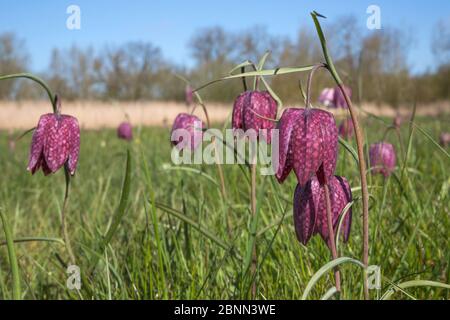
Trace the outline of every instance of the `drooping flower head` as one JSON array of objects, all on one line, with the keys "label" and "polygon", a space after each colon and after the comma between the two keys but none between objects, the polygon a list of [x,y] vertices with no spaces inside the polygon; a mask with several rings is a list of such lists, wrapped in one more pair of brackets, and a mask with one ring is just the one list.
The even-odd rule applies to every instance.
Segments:
[{"label": "drooping flower head", "polygon": [[276,175],[277,179],[281,183],[285,180],[289,173],[293,169],[301,186],[305,185],[312,176],[317,175],[322,184],[326,182],[328,178],[334,174],[337,159],[338,147],[338,134],[334,116],[329,112],[319,109],[309,108],[305,109],[297,108],[287,108],[283,113],[278,123],[279,135],[279,166]]},{"label": "drooping flower head", "polygon": [[45,175],[55,172],[66,164],[71,175],[74,175],[78,160],[80,145],[80,131],[77,118],[67,115],[55,114],[49,113],[41,116],[33,135],[30,151],[29,161],[27,169],[33,174],[41,167]]},{"label": "drooping flower head", "polygon": [[205,125],[197,116],[185,113],[180,113],[175,119],[172,127],[171,138],[172,144],[176,146],[179,150],[186,149],[194,150],[201,144],[203,136],[203,132],[202,130]]},{"label": "drooping flower head", "polygon": [[390,175],[394,171],[396,164],[396,158],[395,151],[393,145],[385,142],[380,142],[371,145],[369,149],[369,154],[370,164],[372,169],[372,173],[376,174],[377,173],[381,173],[386,177]]},{"label": "drooping flower head", "polygon": [[190,85],[186,85],[185,92],[185,102],[187,106],[190,106],[193,102],[193,91]]},{"label": "drooping flower head", "polygon": [[398,114],[396,115],[393,121],[393,125],[395,128],[399,128],[403,122],[403,118],[400,114],[396,113]]},{"label": "drooping flower head", "polygon": [[128,122],[122,122],[117,129],[117,134],[120,139],[123,139],[128,141],[132,140],[133,136],[132,129],[132,125]]},{"label": "drooping flower head", "polygon": [[319,99],[319,103],[320,103],[326,107],[333,107],[334,99],[334,88],[324,88],[320,94]]},{"label": "drooping flower head", "polygon": [[349,117],[344,120],[341,123],[339,127],[339,135],[344,139],[349,139],[353,136],[354,130],[354,126],[351,117]]},{"label": "drooping flower head", "polygon": [[263,130],[261,135],[264,140],[269,143],[271,142],[271,132],[276,126],[275,122],[277,114],[277,104],[268,91],[246,91],[237,97],[234,103],[232,117],[232,125],[233,129],[241,129],[244,131],[251,129],[255,130],[259,137],[259,130]]},{"label": "drooping flower head", "polygon": [[444,132],[440,134],[440,144],[444,147],[446,147],[450,145],[450,133],[448,132]]},{"label": "drooping flower head", "polygon": [[[294,224],[298,240],[303,244],[306,245],[312,236],[318,233],[327,244],[330,247],[326,208],[326,204],[324,187],[320,184],[317,178],[313,177],[303,186],[297,185],[294,196]],[[330,198],[332,218],[334,230],[336,235],[339,220],[343,210],[348,203],[352,201],[351,189],[346,179],[338,176],[332,176],[328,182],[330,193]],[[350,233],[352,216],[351,206],[342,221],[341,231],[344,237],[344,242],[348,241]]]},{"label": "drooping flower head", "polygon": [[[334,92],[333,102],[333,106],[336,108],[348,108],[345,98],[340,88],[339,87],[335,87]],[[349,98],[351,98],[352,92],[351,88],[344,86],[344,90],[347,94]]]}]

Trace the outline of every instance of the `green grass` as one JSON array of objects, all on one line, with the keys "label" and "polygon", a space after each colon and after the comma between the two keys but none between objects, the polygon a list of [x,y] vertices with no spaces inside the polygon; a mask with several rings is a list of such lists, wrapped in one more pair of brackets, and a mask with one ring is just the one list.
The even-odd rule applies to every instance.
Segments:
[{"label": "green grass", "polygon": [[[62,171],[48,178],[40,172],[33,176],[26,171],[30,134],[19,141],[13,153],[8,148],[6,133],[0,132],[0,206],[9,222],[15,242],[23,299],[237,299],[250,297],[251,280],[245,267],[251,233],[249,186],[245,174],[238,165],[224,165],[228,198],[222,199],[216,166],[210,165],[191,165],[192,170],[168,170],[166,166],[171,164],[168,128],[143,128],[135,131],[136,138],[131,144],[117,139],[114,130],[82,131],[80,162],[72,185],[67,214],[68,230],[84,280],[80,292],[66,289],[66,264],[68,258],[60,231],[60,214],[64,193],[64,175]],[[449,283],[449,273],[450,159],[419,130],[414,130],[408,162],[403,177],[400,169],[396,169],[396,175],[385,182],[381,176],[369,176],[370,207],[370,264],[380,265],[383,277],[381,292],[371,291],[372,298],[381,297],[392,285],[414,280],[424,280]],[[305,248],[296,239],[292,220],[292,198],[296,180],[292,174],[282,186],[272,177],[258,176],[259,217],[256,240],[259,259],[257,281],[258,299],[300,299],[309,281],[318,270],[330,261],[331,255],[322,240],[316,235]],[[349,244],[339,244],[339,255],[361,260],[362,244],[361,212],[358,170],[351,154],[341,146],[336,174],[346,176],[354,189],[353,225]],[[362,299],[362,269],[354,264],[341,264],[343,286],[342,299]],[[418,287],[405,286],[393,292],[392,299],[449,299],[449,290],[429,285]],[[13,281],[5,238],[0,234],[0,299],[12,299]],[[130,149],[130,192],[126,208],[115,232],[106,233],[117,221],[126,165],[126,148]],[[448,130],[449,119],[417,118],[418,125],[435,139],[441,130]],[[364,120],[364,127],[370,143],[381,139],[386,125],[374,118]],[[326,272],[311,290],[309,298],[321,298],[333,285],[333,272]],[[399,167],[404,163],[394,131],[386,139],[396,145]],[[409,129],[407,124],[402,126],[403,143],[408,146]]]}]

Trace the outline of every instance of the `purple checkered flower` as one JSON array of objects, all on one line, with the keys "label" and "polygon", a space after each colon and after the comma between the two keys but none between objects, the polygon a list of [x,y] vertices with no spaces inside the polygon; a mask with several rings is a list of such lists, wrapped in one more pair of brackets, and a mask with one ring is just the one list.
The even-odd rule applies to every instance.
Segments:
[{"label": "purple checkered flower", "polygon": [[186,149],[194,150],[198,148],[202,141],[203,137],[203,129],[205,125],[197,116],[185,113],[180,113],[176,118],[173,124],[172,129],[171,138],[172,144],[176,146],[179,150]]},{"label": "purple checkered flower", "polygon": [[390,175],[394,171],[396,164],[396,158],[395,151],[393,145],[385,142],[380,142],[371,145],[369,149],[369,154],[370,164],[372,168],[372,173],[376,174],[379,173],[383,174],[386,177]]},{"label": "purple checkered flower", "polygon": [[42,167],[42,169],[45,175],[55,172],[66,164],[71,175],[74,175],[78,160],[80,145],[80,131],[77,119],[73,116],[48,113],[41,116],[33,135],[30,151],[29,161],[27,169],[33,174]]},{"label": "purple checkered flower", "polygon": [[349,117],[344,120],[341,123],[339,127],[339,135],[344,139],[348,140],[353,136],[354,130],[354,126],[351,117]]},{"label": "purple checkered flower", "polygon": [[246,91],[238,96],[235,101],[234,104],[232,116],[232,125],[233,129],[241,129],[245,131],[253,128],[259,136],[259,130],[263,130],[261,133],[263,139],[269,143],[271,142],[271,137],[272,129],[276,128],[277,104],[276,102],[272,97],[268,91]]},{"label": "purple checkered flower", "polygon": [[440,134],[440,144],[444,147],[446,147],[450,145],[450,133],[448,132],[444,132]]},{"label": "purple checkered flower", "polygon": [[320,103],[326,107],[333,107],[334,99],[334,90],[336,89],[330,88],[326,88],[321,91],[318,101],[319,99],[319,103]]},{"label": "purple checkered flower", "polygon": [[279,166],[276,175],[279,182],[282,183],[293,169],[301,186],[305,185],[312,176],[316,175],[321,183],[325,183],[334,173],[336,165],[338,149],[338,134],[334,116],[329,112],[319,109],[315,109],[287,108],[283,113],[278,123],[279,135],[280,139],[279,144]]},{"label": "purple checkered flower", "polygon": [[[340,88],[338,87],[337,86],[334,90],[333,104],[334,108],[348,108],[345,98]],[[351,88],[344,86],[344,90],[347,94],[350,99],[352,95],[352,91]]]},{"label": "purple checkered flower", "polygon": [[133,136],[132,129],[132,125],[128,122],[122,122],[117,129],[117,134],[120,139],[123,139],[128,141],[132,140]]},{"label": "purple checkered flower", "polygon": [[[318,233],[327,244],[330,247],[327,219],[325,195],[324,187],[319,182],[317,178],[313,177],[303,186],[297,185],[294,196],[294,224],[297,237],[302,244],[306,245],[312,236]],[[337,176],[332,176],[328,182],[330,193],[330,198],[332,218],[334,230],[336,234],[341,214],[346,205],[352,201],[352,195],[350,186],[345,178]],[[341,230],[344,237],[344,242],[348,241],[350,233],[352,216],[351,206],[343,219]]]}]

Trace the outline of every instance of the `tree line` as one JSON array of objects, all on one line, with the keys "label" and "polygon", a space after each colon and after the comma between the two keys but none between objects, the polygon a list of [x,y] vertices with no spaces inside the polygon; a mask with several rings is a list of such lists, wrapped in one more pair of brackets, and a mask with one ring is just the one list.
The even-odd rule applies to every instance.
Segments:
[{"label": "tree line", "polygon": [[[39,74],[54,90],[68,100],[87,99],[116,100],[171,100],[180,101],[184,99],[184,84],[173,74],[178,73],[189,79],[194,87],[225,75],[237,64],[247,59],[256,62],[269,48],[271,52],[266,67],[299,66],[315,63],[323,60],[316,33],[312,28],[301,27],[294,39],[270,34],[264,27],[257,26],[240,32],[230,32],[220,27],[209,27],[197,31],[187,45],[187,52],[193,59],[194,64],[191,68],[173,63],[166,58],[158,47],[148,42],[130,42],[114,46],[110,45],[97,48],[73,46],[67,49],[53,48],[48,68]],[[350,15],[336,20],[326,28],[330,48],[338,69],[344,80],[353,89],[353,98],[359,102],[386,103],[395,106],[416,102],[431,102],[450,99],[450,24],[447,20],[438,22],[433,31],[431,45],[435,63],[429,70],[417,75],[409,70],[421,61],[408,61],[408,54],[412,48],[413,37],[404,31],[393,28],[386,28],[361,34],[355,18]],[[0,74],[29,71],[30,55],[23,40],[13,33],[1,33],[0,38]],[[293,74],[269,79],[274,91],[287,103],[301,103],[302,99],[300,87],[306,85],[306,75]],[[32,99],[42,97],[42,92],[28,81],[4,82],[0,88],[0,99]],[[230,102],[242,91],[242,82],[235,80],[215,85],[201,93],[207,101]],[[321,89],[333,85],[330,75],[319,71],[314,78],[313,97],[317,97]]]}]

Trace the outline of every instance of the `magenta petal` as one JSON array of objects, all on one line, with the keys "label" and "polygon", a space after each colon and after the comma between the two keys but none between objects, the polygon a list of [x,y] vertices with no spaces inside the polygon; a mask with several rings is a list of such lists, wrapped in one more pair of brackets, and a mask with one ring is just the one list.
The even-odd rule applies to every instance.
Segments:
[{"label": "magenta petal", "polygon": [[232,125],[233,129],[242,129],[245,131],[252,129],[259,136],[260,132],[262,137],[266,142],[270,143],[272,130],[276,127],[277,104],[268,91],[246,91],[237,97],[233,106],[232,121]]},{"label": "magenta petal", "polygon": [[336,125],[335,120],[332,114],[326,111],[321,110],[317,110],[316,112],[319,119],[320,134],[321,136],[321,155],[323,167],[324,181],[320,181],[321,179],[318,181],[323,184],[330,177],[334,174],[336,166],[338,151],[338,134]]},{"label": "magenta petal", "polygon": [[73,117],[69,116],[63,116],[63,122],[65,122],[69,129],[68,133],[69,145],[68,158],[67,163],[70,174],[74,175],[77,165],[79,155],[80,145],[80,130],[77,119]]},{"label": "magenta petal", "polygon": [[195,150],[201,144],[203,137],[203,132],[202,130],[205,125],[198,117],[185,113],[180,113],[176,118],[172,127],[172,136],[175,130],[185,130],[187,142],[186,140],[185,142],[183,136],[180,137],[178,141],[172,141],[173,145],[175,145],[179,150],[186,149]]},{"label": "magenta petal", "polygon": [[69,151],[69,139],[70,129],[67,122],[63,121],[63,116],[55,116],[55,121],[48,125],[46,132],[46,137],[44,145],[44,153],[45,161],[48,167],[53,174],[55,172],[64,165],[68,157]]},{"label": "magenta petal", "polygon": [[235,100],[233,108],[232,117],[232,128],[235,129],[243,129],[243,115],[244,105],[245,101],[250,94],[249,90],[245,92],[241,93]]},{"label": "magenta petal", "polygon": [[293,152],[293,167],[298,180],[299,184],[303,185],[310,179],[312,175],[316,173],[321,163],[321,147],[320,124],[320,119],[314,109],[306,109],[304,112],[304,117],[298,120],[295,125],[291,145]]},{"label": "magenta petal", "polygon": [[[343,210],[348,203],[352,201],[351,189],[346,179],[342,177],[333,176],[328,182],[330,193],[330,197],[332,216],[333,228],[336,233],[337,231],[339,218]],[[316,226],[315,233],[319,233],[323,239],[330,246],[329,240],[328,223],[327,218],[325,192],[323,187],[321,187],[317,221]],[[343,222],[341,231],[344,236],[344,242],[347,242],[349,237],[351,225],[352,212],[350,207],[348,214],[347,213]]]},{"label": "magenta petal", "polygon": [[[334,203],[335,207],[339,210],[338,214],[340,214],[343,209],[346,205],[352,201],[352,195],[350,186],[347,180],[343,177],[336,176],[333,180],[333,184],[332,184],[335,195],[334,198]],[[344,242],[347,242],[349,238],[351,226],[352,218],[352,207],[350,207],[344,219],[342,226],[342,230],[344,237]]]},{"label": "magenta petal", "polygon": [[295,124],[304,112],[304,109],[288,108],[283,113],[278,123],[277,129],[279,130],[279,166],[276,175],[276,177],[281,184],[284,181],[290,172],[292,168],[292,153],[290,145],[291,143],[291,137]]},{"label": "magenta petal", "polygon": [[370,164],[372,169],[372,173],[376,174],[377,173],[381,173],[386,177],[390,175],[394,171],[396,164],[396,158],[395,151],[393,145],[385,142],[376,143],[371,145],[369,149],[369,154]]},{"label": "magenta petal", "polygon": [[294,224],[298,240],[305,246],[313,234],[315,229],[320,197],[320,186],[317,180],[312,179],[303,187],[299,184],[297,185],[294,196],[294,207],[293,211],[294,219]]},{"label": "magenta petal", "polygon": [[53,124],[55,120],[53,114],[45,114],[40,117],[37,127],[33,134],[31,146],[30,151],[29,161],[27,169],[33,174],[39,169],[42,163],[44,143],[45,143],[45,139],[47,127]]},{"label": "magenta petal", "polygon": [[117,134],[120,139],[123,139],[128,141],[132,140],[133,136],[132,129],[132,125],[128,122],[122,122],[117,129]]}]

